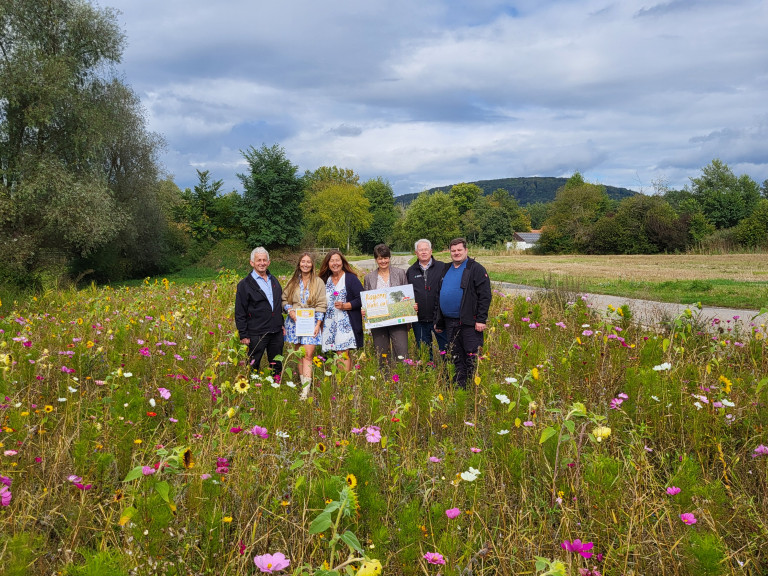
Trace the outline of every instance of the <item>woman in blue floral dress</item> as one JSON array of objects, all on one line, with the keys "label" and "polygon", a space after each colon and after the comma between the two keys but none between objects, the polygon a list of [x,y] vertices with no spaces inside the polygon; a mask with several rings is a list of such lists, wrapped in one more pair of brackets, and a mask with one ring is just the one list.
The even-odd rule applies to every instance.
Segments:
[{"label": "woman in blue floral dress", "polygon": [[363,289],[362,284],[343,255],[337,250],[331,250],[324,259],[318,276],[324,281],[328,304],[323,326],[322,339],[322,351],[333,351],[339,355],[340,362],[347,371],[352,369],[352,361],[351,350],[363,347],[362,304],[360,293]]},{"label": "woman in blue floral dress", "polygon": [[[299,358],[298,369],[302,386],[301,398],[305,400],[311,387],[312,375],[312,362],[315,352],[315,347],[321,344],[321,331],[327,304],[324,282],[314,272],[314,262],[310,253],[306,252],[300,256],[299,261],[292,277],[287,284],[283,292],[282,306],[287,313],[285,324],[286,335],[285,340],[294,345],[294,350],[304,347],[304,355]],[[313,336],[298,336],[296,329],[296,312],[298,308],[313,309],[315,323]]]}]

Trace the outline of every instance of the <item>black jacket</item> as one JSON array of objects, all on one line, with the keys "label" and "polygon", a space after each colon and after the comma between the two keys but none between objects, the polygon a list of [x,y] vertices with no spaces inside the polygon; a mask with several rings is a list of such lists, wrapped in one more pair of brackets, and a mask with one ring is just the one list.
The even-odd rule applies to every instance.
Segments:
[{"label": "black jacket", "polygon": [[272,284],[273,300],[273,306],[270,306],[266,293],[260,288],[252,275],[249,274],[237,284],[234,315],[235,322],[240,338],[252,338],[282,331],[283,323],[283,316],[281,307],[282,297],[282,289],[276,278],[270,274],[269,278]]},{"label": "black jacket", "polygon": [[[460,320],[462,324],[472,326],[476,323],[487,323],[492,296],[491,284],[486,269],[472,258],[468,258],[466,268],[462,275],[460,287],[463,291],[460,307]],[[435,325],[439,328],[445,328],[445,319],[442,314],[439,303],[439,290],[442,286],[443,279],[453,263],[447,263],[440,278],[435,308]]]},{"label": "black jacket", "polygon": [[406,271],[408,282],[413,285],[414,294],[415,300],[418,306],[418,322],[431,322],[434,320],[435,308],[439,291],[439,284],[443,276],[444,270],[447,264],[433,259],[426,271],[422,271],[420,266],[418,260]]}]

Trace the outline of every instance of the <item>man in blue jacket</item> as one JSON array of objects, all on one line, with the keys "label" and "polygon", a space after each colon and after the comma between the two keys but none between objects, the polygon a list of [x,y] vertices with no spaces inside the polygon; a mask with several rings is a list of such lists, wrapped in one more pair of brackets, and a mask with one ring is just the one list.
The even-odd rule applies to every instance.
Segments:
[{"label": "man in blue jacket", "polygon": [[450,352],[455,368],[454,380],[461,388],[465,388],[469,375],[474,372],[478,354],[483,342],[492,295],[490,280],[484,267],[468,256],[466,240],[462,238],[456,238],[450,242],[452,265],[447,266],[440,281],[438,302],[436,308],[435,331],[447,331]]},{"label": "man in blue jacket", "polygon": [[447,264],[436,260],[432,256],[432,245],[429,239],[420,239],[415,244],[415,252],[418,260],[407,270],[407,281],[413,286],[414,296],[417,307],[418,321],[412,324],[417,348],[425,344],[428,348],[430,361],[433,361],[432,340],[433,331],[437,341],[439,350],[442,355],[446,353],[448,341],[445,332],[434,332],[434,323],[435,307],[437,300],[439,283]]},{"label": "man in blue jacket", "polygon": [[249,351],[248,362],[257,371],[265,350],[274,375],[282,372],[282,362],[275,360],[276,356],[282,355],[284,337],[281,305],[282,297],[282,289],[276,278],[269,273],[268,268],[270,262],[268,253],[262,246],[252,250],[250,263],[254,270],[238,283],[235,300],[235,322],[242,344],[247,344]]}]

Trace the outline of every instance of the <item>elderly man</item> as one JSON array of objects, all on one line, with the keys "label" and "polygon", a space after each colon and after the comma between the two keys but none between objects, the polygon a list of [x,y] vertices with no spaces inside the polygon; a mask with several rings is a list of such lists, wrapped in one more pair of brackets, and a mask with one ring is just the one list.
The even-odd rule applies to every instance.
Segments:
[{"label": "elderly man", "polygon": [[450,353],[455,367],[454,381],[462,388],[466,388],[467,377],[474,371],[479,350],[483,343],[483,334],[486,326],[492,295],[490,280],[484,267],[468,256],[466,240],[462,238],[456,238],[450,242],[452,265],[447,266],[440,281],[438,304],[436,308],[435,330],[439,332],[443,330],[447,332]]},{"label": "elderly man", "polygon": [[281,307],[282,289],[276,278],[270,274],[268,268],[270,261],[268,252],[262,246],[252,250],[250,263],[254,270],[238,283],[236,292],[234,317],[241,343],[249,345],[249,364],[257,371],[265,350],[274,375],[282,372],[282,363],[274,358],[282,354],[284,337],[283,318]]},{"label": "elderly man", "polygon": [[433,259],[432,254],[432,245],[429,239],[420,239],[415,244],[415,253],[418,259],[407,271],[407,282],[413,285],[414,295],[417,306],[418,321],[412,324],[417,348],[425,344],[428,348],[430,361],[433,361],[432,340],[432,334],[435,334],[439,350],[443,356],[446,352],[448,343],[446,333],[434,331],[435,308],[438,294],[438,285],[447,264]]}]

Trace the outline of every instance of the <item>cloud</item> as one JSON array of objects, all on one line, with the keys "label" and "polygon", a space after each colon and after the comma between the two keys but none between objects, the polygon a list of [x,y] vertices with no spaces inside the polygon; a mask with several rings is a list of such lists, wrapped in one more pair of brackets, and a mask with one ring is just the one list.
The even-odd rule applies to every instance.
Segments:
[{"label": "cloud", "polygon": [[768,97],[767,50],[762,23],[768,21],[768,4],[759,0],[722,3],[711,0],[672,0],[667,2],[588,0],[500,0],[361,3],[355,0],[295,1],[288,3],[257,3],[235,0],[217,3],[173,0],[151,3],[117,0],[128,41],[122,69],[147,108],[150,128],[165,135],[170,147],[164,160],[181,184],[195,183],[194,166],[204,166],[234,188],[243,148],[279,143],[302,171],[330,164],[355,169],[363,179],[384,176],[399,194],[459,181],[531,175],[567,176],[575,170],[607,184],[640,188],[663,176],[675,187],[682,186],[715,156],[741,167],[760,182],[768,176],[764,107]]}]

